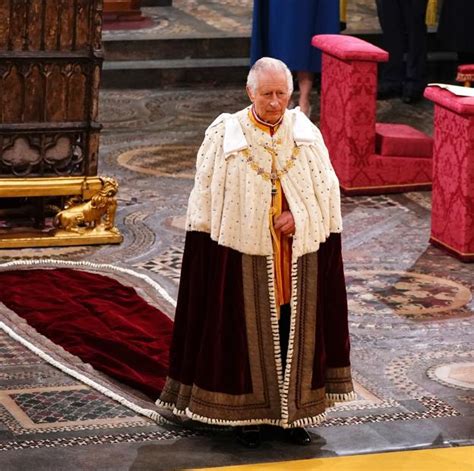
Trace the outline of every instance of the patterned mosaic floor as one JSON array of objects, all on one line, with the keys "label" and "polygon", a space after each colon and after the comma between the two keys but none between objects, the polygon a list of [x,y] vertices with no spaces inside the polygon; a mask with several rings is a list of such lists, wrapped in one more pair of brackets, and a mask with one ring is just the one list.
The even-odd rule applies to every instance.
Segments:
[{"label": "patterned mosaic floor", "polygon": [[[351,313],[352,357],[358,400],[332,409],[326,422],[313,431],[313,444],[307,448],[296,448],[270,433],[260,450],[242,453],[230,431],[156,424],[54,368],[0,330],[0,470],[40,470],[63,469],[96,470],[163,470],[283,460],[434,446],[455,446],[473,442],[474,352],[472,347],[474,266],[463,264],[429,245],[431,196],[428,191],[397,195],[343,198],[344,250]],[[116,177],[120,182],[118,224],[126,240],[119,246],[0,250],[0,262],[46,260],[90,261],[129,269],[128,282],[136,284],[136,276],[146,275],[176,297],[184,238],[184,215],[193,174],[195,155],[207,124],[221,111],[234,112],[247,104],[244,90],[105,91],[101,96],[101,119],[104,125],[100,161],[100,174]],[[391,99],[378,104],[378,121],[407,123],[432,134],[432,107],[427,101],[411,107]],[[175,7],[217,29],[223,25],[215,20],[222,9],[242,9],[232,19],[248,23],[250,1],[174,1]],[[361,16],[373,11],[373,2],[361,0],[355,3]],[[313,120],[319,121],[318,92],[313,93]],[[179,25],[161,23],[162,31]]]},{"label": "patterned mosaic floor", "polygon": [[[154,24],[149,27],[133,31],[119,29],[105,32],[104,39],[145,38],[180,38],[205,36],[209,37],[220,36],[245,37],[251,35],[252,6],[253,0],[173,0],[171,7],[156,7],[142,8],[143,14],[152,20]],[[350,0],[347,7],[347,35],[352,33],[380,31],[380,26],[377,18],[374,0]]]}]

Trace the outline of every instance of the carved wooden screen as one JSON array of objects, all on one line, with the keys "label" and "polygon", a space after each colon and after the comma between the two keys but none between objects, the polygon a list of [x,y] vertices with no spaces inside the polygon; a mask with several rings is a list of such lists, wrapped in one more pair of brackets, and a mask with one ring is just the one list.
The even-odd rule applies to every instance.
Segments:
[{"label": "carved wooden screen", "polygon": [[97,122],[98,106],[98,95],[102,57],[101,40],[102,0],[0,0],[0,178],[13,178],[83,176],[97,175],[97,164],[100,126]]}]

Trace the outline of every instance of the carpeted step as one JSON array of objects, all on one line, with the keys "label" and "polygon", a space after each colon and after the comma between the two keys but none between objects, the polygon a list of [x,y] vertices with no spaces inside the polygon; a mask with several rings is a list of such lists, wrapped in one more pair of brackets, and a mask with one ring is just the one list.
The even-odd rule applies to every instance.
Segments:
[{"label": "carpeted step", "polygon": [[385,156],[410,157],[422,157],[431,158],[433,153],[433,138],[411,126],[404,124],[380,123],[376,123],[376,153]]}]

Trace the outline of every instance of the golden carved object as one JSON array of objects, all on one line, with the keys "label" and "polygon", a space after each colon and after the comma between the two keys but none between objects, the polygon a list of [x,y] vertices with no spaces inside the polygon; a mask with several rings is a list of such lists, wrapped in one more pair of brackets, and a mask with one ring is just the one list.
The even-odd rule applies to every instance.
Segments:
[{"label": "golden carved object", "polygon": [[112,178],[93,176],[91,177],[30,178],[20,179],[0,179],[0,197],[71,196],[64,208],[56,214],[56,228],[45,231],[32,229],[0,234],[0,248],[45,247],[108,244],[122,243],[123,238],[119,231],[114,225],[117,205],[116,196],[119,184]]},{"label": "golden carved object", "polygon": [[56,214],[54,221],[54,225],[58,228],[58,232],[62,230],[68,232],[73,232],[78,234],[95,233],[109,233],[119,234],[118,229],[114,227],[116,209],[117,207],[116,195],[118,190],[118,182],[110,177],[100,178],[103,184],[102,188],[93,195],[89,201],[85,201],[80,197],[73,197],[67,201],[63,210]]}]

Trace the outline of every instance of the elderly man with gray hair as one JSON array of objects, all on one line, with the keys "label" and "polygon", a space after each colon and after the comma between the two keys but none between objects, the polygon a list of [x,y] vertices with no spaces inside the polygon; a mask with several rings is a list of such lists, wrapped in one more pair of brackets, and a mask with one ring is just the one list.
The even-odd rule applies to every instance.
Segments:
[{"label": "elderly man with gray hair", "polygon": [[252,104],[235,114],[221,113],[209,127],[197,156],[196,176],[187,211],[185,246],[167,381],[157,404],[172,410],[174,414],[210,424],[236,426],[238,441],[249,447],[258,446],[261,440],[260,425],[283,427],[293,443],[310,444],[311,438],[304,428],[317,425],[324,420],[326,407],[337,401],[353,400],[354,396],[350,367],[346,293],[341,252],[341,219],[339,186],[320,132],[299,109],[287,110],[292,90],[292,75],[282,61],[263,57],[255,63],[248,75],[247,92]]}]

